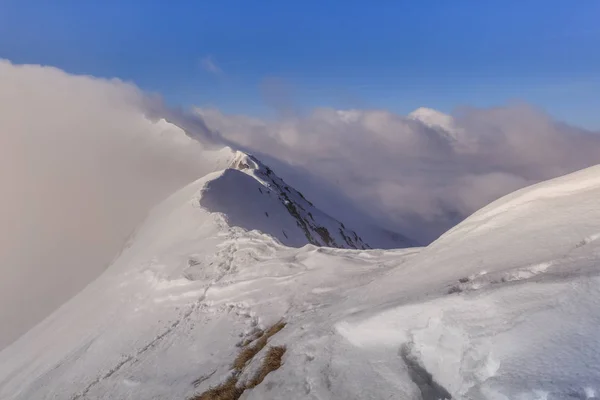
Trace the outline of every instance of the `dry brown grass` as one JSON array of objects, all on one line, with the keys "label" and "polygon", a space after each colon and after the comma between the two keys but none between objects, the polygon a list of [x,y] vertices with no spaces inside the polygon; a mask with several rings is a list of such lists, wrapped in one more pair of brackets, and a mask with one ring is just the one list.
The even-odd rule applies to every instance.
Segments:
[{"label": "dry brown grass", "polygon": [[[269,348],[260,369],[251,381],[244,385],[238,386],[239,377],[242,371],[249,361],[253,359],[267,344],[269,338],[279,332],[286,326],[285,321],[281,320],[264,331],[258,331],[250,338],[242,343],[243,348],[234,361],[233,365],[234,373],[227,381],[200,394],[192,397],[188,400],[238,400],[246,389],[250,389],[255,387],[262,382],[267,375],[281,366],[281,359],[286,350],[285,346],[278,346]],[[202,378],[194,382],[202,382]]]},{"label": "dry brown grass", "polygon": [[265,346],[267,341],[263,335],[256,343],[254,346],[247,346],[243,348],[234,361],[232,366],[234,370],[240,371],[244,368],[247,363]]},{"label": "dry brown grass", "polygon": [[189,400],[238,400],[241,396],[245,389],[245,387],[237,387],[238,379],[237,375],[231,377],[225,382],[218,386],[211,388],[205,392],[199,395],[193,397]]},{"label": "dry brown grass", "polygon": [[283,329],[286,325],[285,321],[280,321],[270,327],[261,334],[258,338],[254,340],[254,345],[248,346],[253,342],[246,343],[243,348],[234,361],[233,365],[233,369],[240,371],[244,368],[247,363],[266,346],[268,339]]},{"label": "dry brown grass", "polygon": [[279,321],[266,330],[264,334],[269,338],[281,331],[286,325],[286,324],[287,323],[282,320]]},{"label": "dry brown grass", "polygon": [[244,347],[248,345],[254,341],[255,340],[261,337],[264,333],[263,329],[255,328],[250,334],[249,336],[235,346],[242,347]]},{"label": "dry brown grass", "polygon": [[250,389],[255,387],[261,383],[269,373],[276,370],[280,368],[282,363],[281,362],[283,356],[286,351],[286,346],[276,346],[274,347],[270,347],[264,359],[260,369],[254,377],[246,386],[246,388]]}]

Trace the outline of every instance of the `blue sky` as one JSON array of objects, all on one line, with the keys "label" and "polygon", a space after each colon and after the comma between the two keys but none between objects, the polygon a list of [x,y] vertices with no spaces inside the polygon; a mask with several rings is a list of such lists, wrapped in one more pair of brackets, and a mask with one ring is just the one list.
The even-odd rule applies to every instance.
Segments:
[{"label": "blue sky", "polygon": [[463,105],[486,107],[513,101],[526,101],[544,109],[557,118],[600,131],[600,0],[532,0],[488,1],[484,0],[344,1],[311,0],[297,1],[185,1],[119,0],[89,1],[0,0],[0,56],[16,63],[36,63],[53,65],[70,72],[130,80],[146,90],[161,93],[170,104],[212,106],[227,112],[268,116],[274,109],[290,107],[302,111],[316,106],[378,108],[407,113],[421,105],[448,112]]}]

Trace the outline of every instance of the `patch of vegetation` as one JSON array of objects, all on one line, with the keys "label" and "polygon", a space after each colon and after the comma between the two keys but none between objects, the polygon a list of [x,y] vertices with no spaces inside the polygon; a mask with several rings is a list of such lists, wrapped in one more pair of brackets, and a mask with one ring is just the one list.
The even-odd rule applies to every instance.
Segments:
[{"label": "patch of vegetation", "polygon": [[471,280],[467,277],[462,277],[464,278],[460,278],[458,281],[461,283],[466,283],[470,281]]},{"label": "patch of vegetation", "polygon": [[[251,339],[243,344],[243,348],[236,358],[233,364],[233,375],[220,385],[215,386],[200,394],[192,397],[188,400],[238,400],[245,390],[253,388],[260,384],[269,373],[281,367],[281,360],[286,350],[286,346],[278,346],[270,347],[257,374],[246,384],[239,384],[239,378],[243,370],[250,360],[266,346],[268,339],[283,329],[287,324],[282,320],[273,325],[264,331],[259,330],[254,333]],[[207,377],[202,377],[195,381],[193,385],[197,386],[212,375],[212,374]],[[254,342],[254,345],[249,345]]]},{"label": "patch of vegetation", "polygon": [[257,342],[252,346],[248,346],[252,341],[246,345],[236,358],[233,364],[233,369],[239,371],[243,369],[248,362],[266,346],[268,339],[280,331],[285,327],[286,323],[280,320],[279,322],[270,327],[254,340]]},{"label": "patch of vegetation", "polygon": [[281,320],[280,321],[273,325],[264,332],[266,336],[270,337],[269,338],[273,336],[282,330],[287,324],[285,321]]},{"label": "patch of vegetation", "polygon": [[280,368],[282,364],[282,358],[286,350],[286,346],[277,346],[273,347],[270,347],[263,361],[260,369],[250,382],[247,384],[247,388],[253,388],[260,384],[270,372],[274,371]]},{"label": "patch of vegetation", "polygon": [[220,385],[211,388],[205,392],[199,395],[190,398],[190,400],[238,400],[244,392],[245,388],[237,386],[238,380],[238,376],[234,375],[226,381]]},{"label": "patch of vegetation", "polygon": [[266,345],[266,340],[262,336],[257,342],[255,346],[247,346],[243,348],[234,361],[232,366],[234,370],[239,371],[243,370],[247,363]]}]

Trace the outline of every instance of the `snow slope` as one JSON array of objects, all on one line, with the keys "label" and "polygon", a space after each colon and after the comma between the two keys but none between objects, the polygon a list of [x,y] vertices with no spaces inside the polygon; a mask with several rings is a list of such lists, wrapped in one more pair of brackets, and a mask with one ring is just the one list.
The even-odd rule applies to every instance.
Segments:
[{"label": "snow slope", "polygon": [[[458,399],[593,399],[600,388],[600,346],[597,342],[597,328],[600,324],[600,280],[597,273],[600,254],[600,166],[518,191],[484,208],[427,247],[402,250],[365,250],[320,248],[310,244],[303,247],[288,247],[266,234],[234,225],[234,203],[222,205],[228,213],[210,212],[202,203],[214,188],[207,188],[227,175],[237,183],[241,172],[212,175],[183,189],[156,208],[114,264],[89,287],[0,354],[0,399],[184,399],[227,380],[233,373],[231,366],[245,339],[251,338],[257,327],[264,328],[281,319],[288,323],[237,375],[240,386],[255,374],[269,345],[286,345],[282,368],[270,373],[260,385],[243,393],[241,399],[434,399],[451,396]],[[242,156],[247,171],[256,170]]]},{"label": "snow slope", "polygon": [[343,224],[319,210],[299,192],[289,186],[270,169],[254,157],[237,151],[228,169],[209,178],[199,203],[212,212],[223,213],[230,225],[250,230],[256,229],[277,239],[288,246],[300,247],[309,243],[319,246],[346,248],[365,249],[369,247],[355,232],[346,228]]},{"label": "snow slope", "polygon": [[[481,399],[535,399],[596,398],[600,385],[600,351],[596,330],[600,323],[600,281],[598,277],[600,256],[600,167],[597,166],[560,178],[517,191],[480,210],[425,249],[404,268],[392,270],[386,281],[412,282],[400,291],[383,281],[374,282],[366,287],[363,296],[370,309],[358,313],[357,318],[337,324],[338,331],[351,342],[366,350],[408,348],[439,383],[457,398]],[[373,313],[373,306],[376,302],[383,311]]]}]

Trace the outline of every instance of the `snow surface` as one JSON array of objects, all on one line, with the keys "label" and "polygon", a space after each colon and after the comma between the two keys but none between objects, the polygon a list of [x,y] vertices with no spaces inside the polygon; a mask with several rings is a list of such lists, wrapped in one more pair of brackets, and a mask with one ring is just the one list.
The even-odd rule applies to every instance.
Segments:
[{"label": "snow surface", "polygon": [[421,122],[430,127],[438,127],[450,132],[454,130],[454,121],[452,117],[439,111],[425,107],[421,107],[414,111],[407,116],[412,119],[417,120]]},{"label": "snow surface", "polygon": [[[269,340],[270,345],[287,345],[282,367],[268,375],[260,385],[244,392],[241,399],[434,399],[451,396],[458,399],[595,399],[600,388],[600,348],[597,331],[600,324],[600,280],[597,273],[600,254],[600,166],[520,190],[485,207],[427,247],[398,250],[337,249],[313,246],[289,247],[261,231],[235,225],[259,223],[223,199],[221,212],[211,212],[204,204],[210,196],[236,193],[227,181],[262,196],[242,170],[212,174],[184,188],[155,209],[110,268],[72,300],[0,354],[0,399],[184,399],[228,379],[239,344],[258,327],[264,328],[283,318],[288,325]],[[241,376],[242,380],[256,370],[266,348],[253,359]],[[287,227],[294,222],[285,220],[283,210],[280,223]]]},{"label": "snow surface", "polygon": [[424,107],[422,107],[408,114],[408,118],[419,122],[432,129],[436,130],[453,144],[462,146],[466,145],[465,141],[469,142],[463,130],[457,126],[453,117],[436,110]]}]

